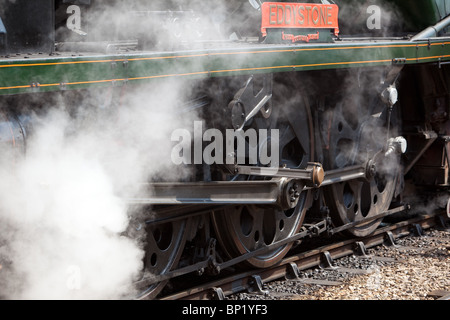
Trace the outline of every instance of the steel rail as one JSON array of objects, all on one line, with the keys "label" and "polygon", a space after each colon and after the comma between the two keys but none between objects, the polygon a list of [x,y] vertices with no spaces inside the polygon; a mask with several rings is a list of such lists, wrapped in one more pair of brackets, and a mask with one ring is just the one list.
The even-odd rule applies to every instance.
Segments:
[{"label": "steel rail", "polygon": [[373,234],[363,238],[355,238],[336,242],[289,256],[275,266],[267,269],[261,269],[251,270],[206,283],[165,296],[159,298],[159,300],[198,300],[223,298],[226,296],[247,290],[255,285],[255,279],[261,279],[261,283],[274,281],[287,276],[294,268],[298,270],[304,270],[321,265],[326,257],[336,259],[356,253],[359,247],[357,243],[362,243],[366,249],[383,244],[389,238],[391,242],[396,239],[410,234],[413,226],[418,225],[423,229],[427,229],[437,225],[437,221],[439,217],[446,216],[441,212],[424,215],[377,229]]},{"label": "steel rail", "polygon": [[309,237],[317,236],[322,233],[327,232],[331,235],[338,233],[364,223],[379,219],[400,212],[404,211],[409,209],[409,205],[403,205],[385,212],[381,214],[366,218],[366,219],[330,229],[325,219],[313,225],[308,228],[302,228],[302,230],[294,235],[278,241],[266,246],[218,264],[214,257],[208,257],[206,260],[198,262],[194,264],[159,275],[146,275],[140,280],[133,283],[137,286],[145,286],[181,276],[206,268],[211,267],[218,272],[232,266],[236,265],[256,256],[261,255],[293,242]]}]

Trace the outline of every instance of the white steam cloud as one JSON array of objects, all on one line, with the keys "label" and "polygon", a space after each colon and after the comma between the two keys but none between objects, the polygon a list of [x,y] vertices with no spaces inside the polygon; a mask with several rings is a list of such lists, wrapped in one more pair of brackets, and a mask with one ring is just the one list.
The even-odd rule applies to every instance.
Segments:
[{"label": "white steam cloud", "polygon": [[[115,299],[132,297],[135,292],[132,284],[143,268],[144,245],[122,235],[128,225],[130,212],[123,199],[139,193],[139,183],[154,179],[173,181],[188,177],[190,172],[171,162],[172,147],[171,134],[175,129],[184,128],[192,129],[196,117],[194,112],[184,113],[180,110],[185,94],[189,94],[192,88],[185,82],[156,81],[147,86],[124,86],[79,93],[64,92],[42,107],[45,113],[32,113],[33,134],[28,137],[26,157],[18,159],[12,167],[10,162],[0,158],[0,299]],[[100,2],[94,14],[78,16],[81,29],[88,33],[87,39],[92,41],[115,38],[121,31],[125,11],[123,6],[106,10],[109,1]],[[176,10],[202,9],[207,14],[197,21],[196,30],[207,30],[212,33],[204,35],[201,40],[233,34],[234,30],[216,30],[223,20],[229,25],[234,25],[223,17],[231,17],[236,4],[250,6],[247,1],[222,2],[180,1],[183,5]],[[153,34],[165,40],[164,28]],[[155,8],[143,6],[133,10],[153,10]],[[175,47],[186,39],[175,39]],[[145,50],[162,50],[150,45]],[[74,35],[75,42],[81,36]]]},{"label": "white steam cloud", "polygon": [[66,107],[62,99],[44,115],[34,115],[34,134],[29,138],[26,157],[17,161],[13,167],[4,163],[1,167],[0,192],[0,260],[3,265],[0,271],[0,297],[10,299],[114,299],[132,297],[133,292],[132,284],[142,270],[144,253],[142,245],[122,235],[128,225],[128,209],[122,197],[131,196],[138,191],[139,184],[161,172],[166,179],[178,179],[186,173],[171,167],[170,154],[172,143],[169,136],[175,128],[188,126],[191,120],[185,114],[181,117],[178,109],[182,88],[174,83],[161,85],[136,88],[120,99],[123,103],[114,103],[106,109],[95,105],[95,101],[112,99],[113,90],[81,99],[81,105],[72,110]]}]

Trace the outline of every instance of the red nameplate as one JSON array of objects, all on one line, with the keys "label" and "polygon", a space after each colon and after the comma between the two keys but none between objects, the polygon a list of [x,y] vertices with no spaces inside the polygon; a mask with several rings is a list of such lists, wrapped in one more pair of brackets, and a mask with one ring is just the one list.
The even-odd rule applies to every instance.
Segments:
[{"label": "red nameplate", "polygon": [[339,9],[337,5],[331,4],[296,3],[264,2],[262,5],[262,25],[261,29],[263,36],[267,36],[267,29],[274,28],[289,28],[334,29],[334,33],[337,37],[339,33],[338,17]]}]

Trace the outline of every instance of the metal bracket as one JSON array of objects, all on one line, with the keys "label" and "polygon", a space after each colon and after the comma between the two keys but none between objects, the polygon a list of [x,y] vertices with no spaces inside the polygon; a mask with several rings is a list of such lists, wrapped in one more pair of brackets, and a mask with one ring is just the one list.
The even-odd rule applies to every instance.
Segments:
[{"label": "metal bracket", "polygon": [[372,256],[368,254],[367,253],[366,248],[364,242],[360,241],[357,241],[356,244],[356,249],[359,256],[366,258],[370,258]]},{"label": "metal bracket", "polygon": [[300,272],[298,266],[293,262],[290,263],[286,265],[286,270],[285,279],[288,280],[296,280],[300,279]]},{"label": "metal bracket", "polygon": [[323,251],[321,255],[321,262],[319,266],[320,268],[324,269],[328,269],[335,270],[339,268],[340,267],[335,266],[333,262],[333,260],[329,251]]},{"label": "metal bracket", "polygon": [[248,291],[250,293],[257,293],[267,295],[269,294],[269,291],[264,289],[264,285],[262,280],[260,276],[258,275],[252,275],[251,278],[253,278],[249,281],[248,286],[249,284]]},{"label": "metal bracket", "polygon": [[419,237],[423,236],[423,230],[421,225],[419,224],[413,224],[412,233],[413,231],[414,235]]},{"label": "metal bracket", "polygon": [[225,300],[225,295],[223,291],[220,287],[214,287],[213,289],[212,287],[213,294],[213,298],[216,300]]},{"label": "metal bracket", "polygon": [[267,108],[262,108],[272,99],[272,75],[263,75],[263,87],[255,96],[254,91],[254,78],[253,76],[249,78],[244,88],[243,88],[235,95],[234,100],[229,104],[231,111],[233,128],[236,130],[242,130],[246,123],[252,119],[257,113],[261,111],[262,115],[266,118],[270,117],[271,113],[271,105]]},{"label": "metal bracket", "polygon": [[399,246],[395,243],[395,239],[393,233],[391,231],[387,231],[386,234],[386,243],[388,246],[397,247]]}]

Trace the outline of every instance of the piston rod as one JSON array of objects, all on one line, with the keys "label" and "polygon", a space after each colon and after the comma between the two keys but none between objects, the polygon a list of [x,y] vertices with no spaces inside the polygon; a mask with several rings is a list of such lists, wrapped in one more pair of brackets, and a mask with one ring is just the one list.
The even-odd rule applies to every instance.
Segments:
[{"label": "piston rod", "polygon": [[225,181],[203,182],[152,183],[144,184],[144,194],[140,197],[125,199],[129,205],[227,205],[232,204],[276,205],[286,209],[292,208],[296,206],[302,191],[335,183],[356,179],[365,178],[367,173],[367,165],[358,165],[324,172],[320,164],[309,164],[307,169],[281,169],[277,171],[267,172],[267,168],[251,167],[238,167],[238,173],[258,176],[271,177],[271,180]]}]

